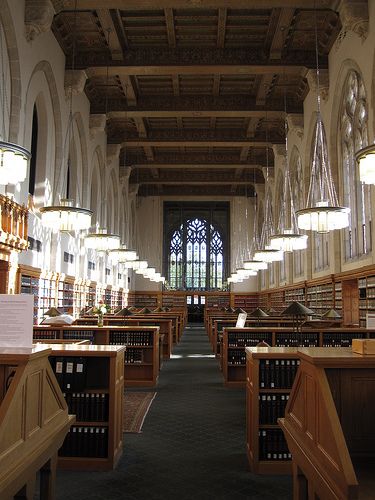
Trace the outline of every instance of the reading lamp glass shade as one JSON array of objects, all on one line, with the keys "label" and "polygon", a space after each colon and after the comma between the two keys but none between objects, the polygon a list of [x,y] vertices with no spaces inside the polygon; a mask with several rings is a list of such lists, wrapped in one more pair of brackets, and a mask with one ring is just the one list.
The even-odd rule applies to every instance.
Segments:
[{"label": "reading lamp glass shade", "polygon": [[4,185],[11,184],[17,184],[26,180],[28,164],[32,154],[24,148],[16,144],[0,141],[0,184]]},{"label": "reading lamp glass shade", "polygon": [[72,199],[62,199],[60,205],[52,206],[48,206],[40,208],[41,218],[43,226],[56,231],[68,232],[89,229],[91,222],[92,211],[87,209],[74,206]]},{"label": "reading lamp glass shade", "polygon": [[310,309],[305,306],[301,303],[297,301],[293,301],[285,310],[282,311],[281,315],[286,316],[308,316],[316,314]]},{"label": "reading lamp glass shade", "polygon": [[44,314],[44,316],[52,317],[56,317],[61,315],[62,314],[57,308],[53,307],[49,308]]},{"label": "reading lamp glass shade", "polygon": [[85,238],[85,244],[86,248],[89,248],[101,252],[109,251],[115,249],[119,246],[120,240],[120,236],[115,234],[107,233],[106,229],[100,228],[97,233],[89,233]]},{"label": "reading lamp glass shade", "polygon": [[356,154],[356,159],[358,163],[359,169],[359,173],[360,181],[366,184],[375,184],[375,145],[371,145],[361,149]]},{"label": "reading lamp glass shade", "polygon": [[269,316],[265,311],[258,307],[256,309],[249,313],[249,316],[256,317],[267,317]]},{"label": "reading lamp glass shade", "polygon": [[322,316],[322,318],[335,319],[340,319],[341,317],[341,315],[334,309],[329,309],[329,310],[325,312]]}]

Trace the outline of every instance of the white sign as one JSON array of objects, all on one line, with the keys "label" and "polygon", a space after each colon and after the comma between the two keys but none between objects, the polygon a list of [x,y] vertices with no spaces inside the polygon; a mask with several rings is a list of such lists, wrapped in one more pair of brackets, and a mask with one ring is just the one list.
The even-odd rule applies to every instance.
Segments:
[{"label": "white sign", "polygon": [[236,328],[243,328],[245,325],[246,320],[247,316],[247,315],[246,311],[245,313],[239,313],[236,324]]},{"label": "white sign", "polygon": [[0,294],[0,347],[31,348],[33,341],[33,317],[34,295],[22,294],[10,295],[4,294]]}]

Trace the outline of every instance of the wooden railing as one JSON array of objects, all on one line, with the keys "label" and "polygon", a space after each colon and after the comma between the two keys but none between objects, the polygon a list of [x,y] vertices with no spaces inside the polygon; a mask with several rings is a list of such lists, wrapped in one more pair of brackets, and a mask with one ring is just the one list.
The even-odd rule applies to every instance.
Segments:
[{"label": "wooden railing", "polygon": [[26,250],[28,246],[28,209],[24,206],[17,203],[4,195],[0,195],[0,247],[4,250],[15,250],[19,251]]}]

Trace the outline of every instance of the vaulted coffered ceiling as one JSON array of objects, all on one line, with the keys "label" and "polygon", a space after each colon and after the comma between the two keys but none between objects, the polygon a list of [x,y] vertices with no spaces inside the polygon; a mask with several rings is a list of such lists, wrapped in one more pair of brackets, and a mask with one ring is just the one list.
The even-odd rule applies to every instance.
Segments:
[{"label": "vaulted coffered ceiling", "polygon": [[120,174],[130,174],[130,183],[139,185],[139,194],[168,196],[253,195],[254,185],[264,182],[262,167],[273,164],[272,145],[284,143],[284,94],[288,113],[302,116],[304,99],[309,90],[308,76],[315,68],[315,20],[318,29],[319,63],[322,69],[327,68],[327,56],[341,28],[340,17],[336,11],[337,1],[215,0],[122,0],[77,0],[77,12],[74,1],[55,0],[55,16],[52,29],[67,58],[67,68],[72,68],[74,33],[76,37],[74,67],[86,71],[85,93],[90,101],[92,114],[105,114],[109,144],[120,144]]}]

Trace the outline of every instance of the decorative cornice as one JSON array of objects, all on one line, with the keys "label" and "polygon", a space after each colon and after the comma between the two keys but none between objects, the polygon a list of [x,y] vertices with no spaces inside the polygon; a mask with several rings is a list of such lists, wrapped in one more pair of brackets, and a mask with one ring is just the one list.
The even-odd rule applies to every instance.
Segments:
[{"label": "decorative cornice", "polygon": [[135,196],[134,197],[138,194],[139,187],[139,184],[132,184],[130,185],[129,186],[129,191],[128,189],[129,197]]},{"label": "decorative cornice", "polygon": [[[368,34],[369,19],[368,10],[368,0],[342,0],[338,9],[342,26],[342,32],[344,34],[348,31],[354,32],[364,40]],[[340,37],[343,38],[342,33]]]},{"label": "decorative cornice", "polygon": [[64,85],[66,97],[69,99],[71,91],[73,95],[78,95],[83,93],[85,86],[87,78],[87,73],[83,70],[65,70],[65,76]]},{"label": "decorative cornice", "polygon": [[274,155],[275,159],[276,157],[277,156],[281,156],[285,157],[286,151],[285,143],[283,144],[274,144],[273,143],[272,148]]},{"label": "decorative cornice", "polygon": [[[329,75],[328,70],[324,69],[319,69],[319,88],[321,97],[325,102],[328,98],[329,92]],[[307,72],[306,76],[310,90],[316,92],[317,90],[317,80],[316,69],[312,69]]]},{"label": "decorative cornice", "polygon": [[25,35],[28,42],[33,41],[36,37],[50,29],[55,13],[54,7],[50,0],[26,0],[25,5]]},{"label": "decorative cornice", "polygon": [[120,151],[121,149],[121,145],[119,144],[107,144],[107,162],[110,163],[119,158]]},{"label": "decorative cornice", "polygon": [[302,139],[304,132],[304,125],[303,116],[299,114],[290,113],[288,114],[287,115],[287,121],[288,127],[290,132],[294,132],[296,133],[298,137]]},{"label": "decorative cornice", "polygon": [[89,123],[90,135],[92,139],[96,134],[100,132],[104,132],[106,124],[106,115],[104,114],[90,114],[89,121]]}]

